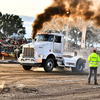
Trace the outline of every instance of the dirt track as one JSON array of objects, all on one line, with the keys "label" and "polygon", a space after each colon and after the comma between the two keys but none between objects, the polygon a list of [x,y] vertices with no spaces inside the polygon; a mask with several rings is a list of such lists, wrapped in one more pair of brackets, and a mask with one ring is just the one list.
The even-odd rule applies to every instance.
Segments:
[{"label": "dirt track", "polygon": [[83,73],[74,73],[68,69],[54,69],[51,73],[47,73],[41,68],[33,68],[29,71],[24,71],[20,64],[0,64],[0,100],[62,100],[60,99],[65,100],[100,100],[100,76],[98,73],[98,81],[99,85],[94,85],[93,78],[92,76],[92,80],[91,85],[87,85],[87,78],[88,74],[85,70]]}]

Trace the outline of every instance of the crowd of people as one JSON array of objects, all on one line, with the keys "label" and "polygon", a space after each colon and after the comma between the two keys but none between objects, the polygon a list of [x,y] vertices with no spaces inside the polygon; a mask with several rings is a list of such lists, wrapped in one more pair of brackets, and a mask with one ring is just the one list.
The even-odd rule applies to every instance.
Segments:
[{"label": "crowd of people", "polygon": [[24,39],[22,38],[16,39],[18,38],[6,38],[8,39],[3,38],[2,40],[2,44],[17,45],[19,45],[19,46],[24,43],[27,43],[27,39],[25,37]]},{"label": "crowd of people", "polygon": [[21,48],[19,47],[23,44],[29,43],[28,42],[26,38],[8,38],[2,37],[0,40],[0,55],[2,51],[4,52],[11,53],[9,52],[14,52],[15,49],[18,48],[16,49]]}]

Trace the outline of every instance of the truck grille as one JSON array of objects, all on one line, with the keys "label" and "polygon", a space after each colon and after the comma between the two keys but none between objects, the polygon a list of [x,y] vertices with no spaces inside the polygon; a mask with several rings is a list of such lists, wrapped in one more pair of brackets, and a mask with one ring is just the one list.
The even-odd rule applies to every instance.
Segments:
[{"label": "truck grille", "polygon": [[33,59],[34,55],[34,48],[24,48],[24,53],[23,57],[32,57]]}]

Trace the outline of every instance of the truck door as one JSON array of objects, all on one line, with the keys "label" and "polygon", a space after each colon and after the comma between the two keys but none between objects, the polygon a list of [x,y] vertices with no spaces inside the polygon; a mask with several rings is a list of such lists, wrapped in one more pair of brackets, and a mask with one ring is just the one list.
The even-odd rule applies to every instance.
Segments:
[{"label": "truck door", "polygon": [[54,48],[53,52],[56,53],[61,53],[62,48],[61,50],[62,46],[61,39],[61,36],[55,36],[54,43],[53,49]]}]

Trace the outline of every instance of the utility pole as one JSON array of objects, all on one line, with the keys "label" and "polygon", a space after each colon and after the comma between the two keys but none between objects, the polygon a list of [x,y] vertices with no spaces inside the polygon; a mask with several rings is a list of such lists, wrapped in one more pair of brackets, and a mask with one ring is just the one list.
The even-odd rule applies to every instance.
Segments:
[{"label": "utility pole", "polygon": [[65,31],[64,38],[64,52],[68,52],[66,51],[68,47],[68,25],[69,24],[65,25],[63,31]]},{"label": "utility pole", "polygon": [[85,43],[86,31],[86,26],[85,24],[82,28],[82,35],[81,44],[81,48],[85,48]]}]

